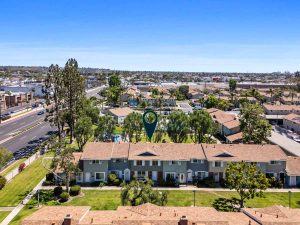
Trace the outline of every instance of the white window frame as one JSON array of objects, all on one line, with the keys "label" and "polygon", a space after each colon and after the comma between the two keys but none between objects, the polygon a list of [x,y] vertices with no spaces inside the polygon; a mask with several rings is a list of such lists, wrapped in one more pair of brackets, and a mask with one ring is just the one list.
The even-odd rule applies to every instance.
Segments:
[{"label": "white window frame", "polygon": [[92,164],[102,164],[101,160],[92,160]]},{"label": "white window frame", "polygon": [[[136,175],[137,179],[145,179],[147,175],[147,172],[146,174],[147,171],[136,171]],[[143,174],[139,175],[139,173],[144,173],[144,176]]]},{"label": "white window frame", "polygon": [[[268,163],[271,165],[282,165],[282,162],[277,160],[272,160]],[[273,162],[275,163],[272,163]]]},{"label": "white window frame", "polygon": [[[76,182],[81,183],[83,182],[83,172],[80,172],[76,173]],[[81,179],[78,179],[79,178]]]},{"label": "white window frame", "polygon": [[[213,167],[220,168],[224,167],[223,166],[223,162],[221,161],[214,161],[213,163]],[[220,166],[216,166],[216,163],[220,163]]]},{"label": "white window frame", "polygon": [[208,176],[205,176],[207,175],[207,171],[195,171],[195,175],[198,179],[199,176],[197,175],[200,173],[204,174],[204,176],[201,178],[203,179]]},{"label": "white window frame", "polygon": [[[136,166],[143,166],[143,160],[136,160]],[[138,162],[141,162],[141,165],[138,164]]]},{"label": "white window frame", "polygon": [[[95,181],[105,181],[105,172],[95,172]],[[101,179],[97,179],[97,174],[103,174],[103,180]]]},{"label": "white window frame", "polygon": [[[159,166],[159,160],[152,160],[151,162],[151,166]],[[157,165],[153,165],[153,162],[157,162]]]},{"label": "white window frame", "polygon": [[165,172],[165,181],[166,179],[168,174],[172,174],[174,177],[175,180],[176,178],[176,172]]},{"label": "white window frame", "polygon": [[191,161],[191,163],[198,163],[200,161],[197,159],[193,158]]}]

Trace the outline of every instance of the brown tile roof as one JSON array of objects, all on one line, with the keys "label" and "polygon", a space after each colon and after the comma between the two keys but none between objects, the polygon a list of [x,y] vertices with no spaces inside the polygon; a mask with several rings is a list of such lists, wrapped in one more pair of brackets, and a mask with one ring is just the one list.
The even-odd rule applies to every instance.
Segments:
[{"label": "brown tile roof", "polygon": [[237,141],[238,140],[242,140],[243,136],[243,133],[241,132],[237,133],[232,135],[226,136],[226,140],[227,139],[231,142]]},{"label": "brown tile roof", "polygon": [[[85,147],[81,157],[82,160],[109,160],[113,158],[127,158],[130,160],[160,160],[164,161],[177,160],[188,161],[194,158],[197,159],[206,159],[210,161],[220,160],[229,161],[243,161],[268,162],[272,160],[286,160],[287,156],[279,146],[275,145],[261,145],[239,144],[194,144],[172,143],[122,143],[90,142]],[[226,153],[232,155],[232,157],[224,157],[217,156],[223,153]]]},{"label": "brown tile roof", "polygon": [[291,113],[293,114],[289,114],[283,117],[284,121],[285,120],[291,121],[295,123],[300,124],[300,115],[295,114]]},{"label": "brown tile roof", "polygon": [[133,110],[131,108],[127,107],[123,107],[119,108],[113,108],[108,110],[109,112],[115,116],[121,117],[122,116],[126,116],[133,112]]},{"label": "brown tile roof", "polygon": [[291,209],[286,207],[280,206],[275,206],[268,207],[260,209],[252,209],[248,208],[244,210],[246,214],[251,215],[255,220],[259,222],[263,225],[299,225],[300,223],[300,209]]},{"label": "brown tile roof", "polygon": [[[205,156],[201,148],[201,145],[197,144],[192,144],[172,143],[139,143],[135,144],[131,144],[129,154],[129,160],[143,160],[147,159],[154,160],[158,159],[159,160],[177,160],[188,161],[193,158],[198,159],[205,159]],[[152,155],[149,156],[139,156],[142,154],[148,152]]]},{"label": "brown tile roof", "polygon": [[94,142],[90,142],[85,145],[81,159],[86,160],[109,160],[112,158],[127,158],[127,156],[129,160],[191,160],[192,158],[201,159],[205,159],[205,156],[203,152],[200,144],[192,144],[170,143],[135,143],[137,144],[129,143],[118,143]]},{"label": "brown tile roof", "polygon": [[158,206],[148,203],[136,207],[126,206],[120,206],[114,211],[110,210],[106,211],[89,211],[89,207],[84,207],[76,206],[78,207],[62,206],[44,207],[26,218],[22,223],[22,225],[50,225],[54,224],[59,225],[63,224],[64,217],[68,214],[71,216],[73,225],[81,224],[104,225],[109,225],[113,224],[120,225],[178,225],[180,220],[184,216],[188,220],[188,224],[207,225],[248,225],[250,220],[252,225],[258,224],[256,222],[241,212],[219,212],[210,207],[166,207]]},{"label": "brown tile roof", "polygon": [[276,110],[287,111],[300,110],[300,106],[292,105],[278,105],[264,104],[263,107],[268,110]]},{"label": "brown tile roof", "polygon": [[64,219],[67,214],[71,215],[72,221],[77,224],[78,224],[80,219],[89,211],[90,207],[88,206],[62,206],[64,207],[58,206],[45,206],[40,209],[24,219],[22,222],[22,225],[54,225],[52,224],[58,225],[63,224]]},{"label": "brown tile roof", "polygon": [[229,129],[231,129],[235,128],[240,127],[240,123],[238,119],[236,117],[235,119],[227,122],[223,123],[223,127],[224,126]]},{"label": "brown tile roof", "polygon": [[295,157],[289,156],[286,164],[286,172],[288,176],[300,176],[300,157]]},{"label": "brown tile roof", "polygon": [[85,145],[81,159],[86,160],[110,160],[111,158],[112,153],[112,149],[114,145],[114,143],[110,142],[89,142]]},{"label": "brown tile roof", "polygon": [[222,124],[236,119],[236,116],[232,114],[228,113],[225,112],[221,110],[216,110],[218,111],[211,112],[210,114],[213,119],[214,120],[220,124]]},{"label": "brown tile roof", "polygon": [[286,160],[287,156],[279,146],[275,145],[261,145],[239,144],[202,144],[204,151],[208,161],[241,161],[264,162],[268,162],[272,160]]}]

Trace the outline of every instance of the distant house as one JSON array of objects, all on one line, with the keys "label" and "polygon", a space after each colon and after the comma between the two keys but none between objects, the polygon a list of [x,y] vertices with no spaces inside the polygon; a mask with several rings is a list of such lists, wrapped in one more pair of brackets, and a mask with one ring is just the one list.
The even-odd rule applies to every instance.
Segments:
[{"label": "distant house", "polygon": [[131,108],[127,107],[122,107],[120,108],[113,108],[108,110],[108,114],[114,117],[118,124],[119,123],[123,123],[125,118],[131,113],[134,111]]},{"label": "distant house", "polygon": [[283,117],[283,126],[284,128],[292,131],[296,133],[300,134],[300,115],[294,114],[290,114]]},{"label": "distant house", "polygon": [[300,106],[292,105],[278,105],[264,104],[263,107],[264,110],[267,115],[287,115],[292,113],[299,114],[300,114]]},{"label": "distant house", "polygon": [[288,186],[294,187],[296,186],[300,187],[300,157],[295,157],[289,156],[286,163],[286,173],[287,177],[286,178],[286,183],[284,183]]},{"label": "distant house", "polygon": [[[159,97],[157,98],[152,97],[150,94],[146,94],[141,98],[141,102],[142,101],[146,102],[148,106],[150,106],[157,107],[159,104]],[[163,95],[162,100],[162,107],[176,107],[176,99],[173,97],[168,96],[170,95]]]},{"label": "distant house", "polygon": [[[241,131],[240,128],[240,123],[238,118],[236,115],[228,113],[218,109],[212,108],[208,109],[207,110],[207,111],[215,122],[218,124],[218,131],[220,135],[226,138],[228,136],[230,136],[238,133]],[[236,136],[234,139],[234,143],[238,143],[238,141],[242,141],[240,139],[236,139]]]}]

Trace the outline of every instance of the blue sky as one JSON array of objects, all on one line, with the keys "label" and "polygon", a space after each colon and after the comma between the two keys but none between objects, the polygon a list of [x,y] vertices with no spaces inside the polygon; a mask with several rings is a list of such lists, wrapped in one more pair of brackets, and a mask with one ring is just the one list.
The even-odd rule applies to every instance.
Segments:
[{"label": "blue sky", "polygon": [[17,0],[0,0],[0,65],[40,65],[47,66],[54,62],[63,66],[68,58],[73,57],[77,59],[80,66],[116,69],[141,70],[198,71],[252,72],[295,71],[300,69],[300,1],[296,0],[166,0],[80,0]]}]

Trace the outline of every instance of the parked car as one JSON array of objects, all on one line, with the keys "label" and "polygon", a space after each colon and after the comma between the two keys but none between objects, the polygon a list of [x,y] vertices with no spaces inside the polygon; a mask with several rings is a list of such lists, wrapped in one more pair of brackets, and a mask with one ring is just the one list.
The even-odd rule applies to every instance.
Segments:
[{"label": "parked car", "polygon": [[46,112],[44,110],[37,113],[39,114],[36,115],[42,115]]}]

